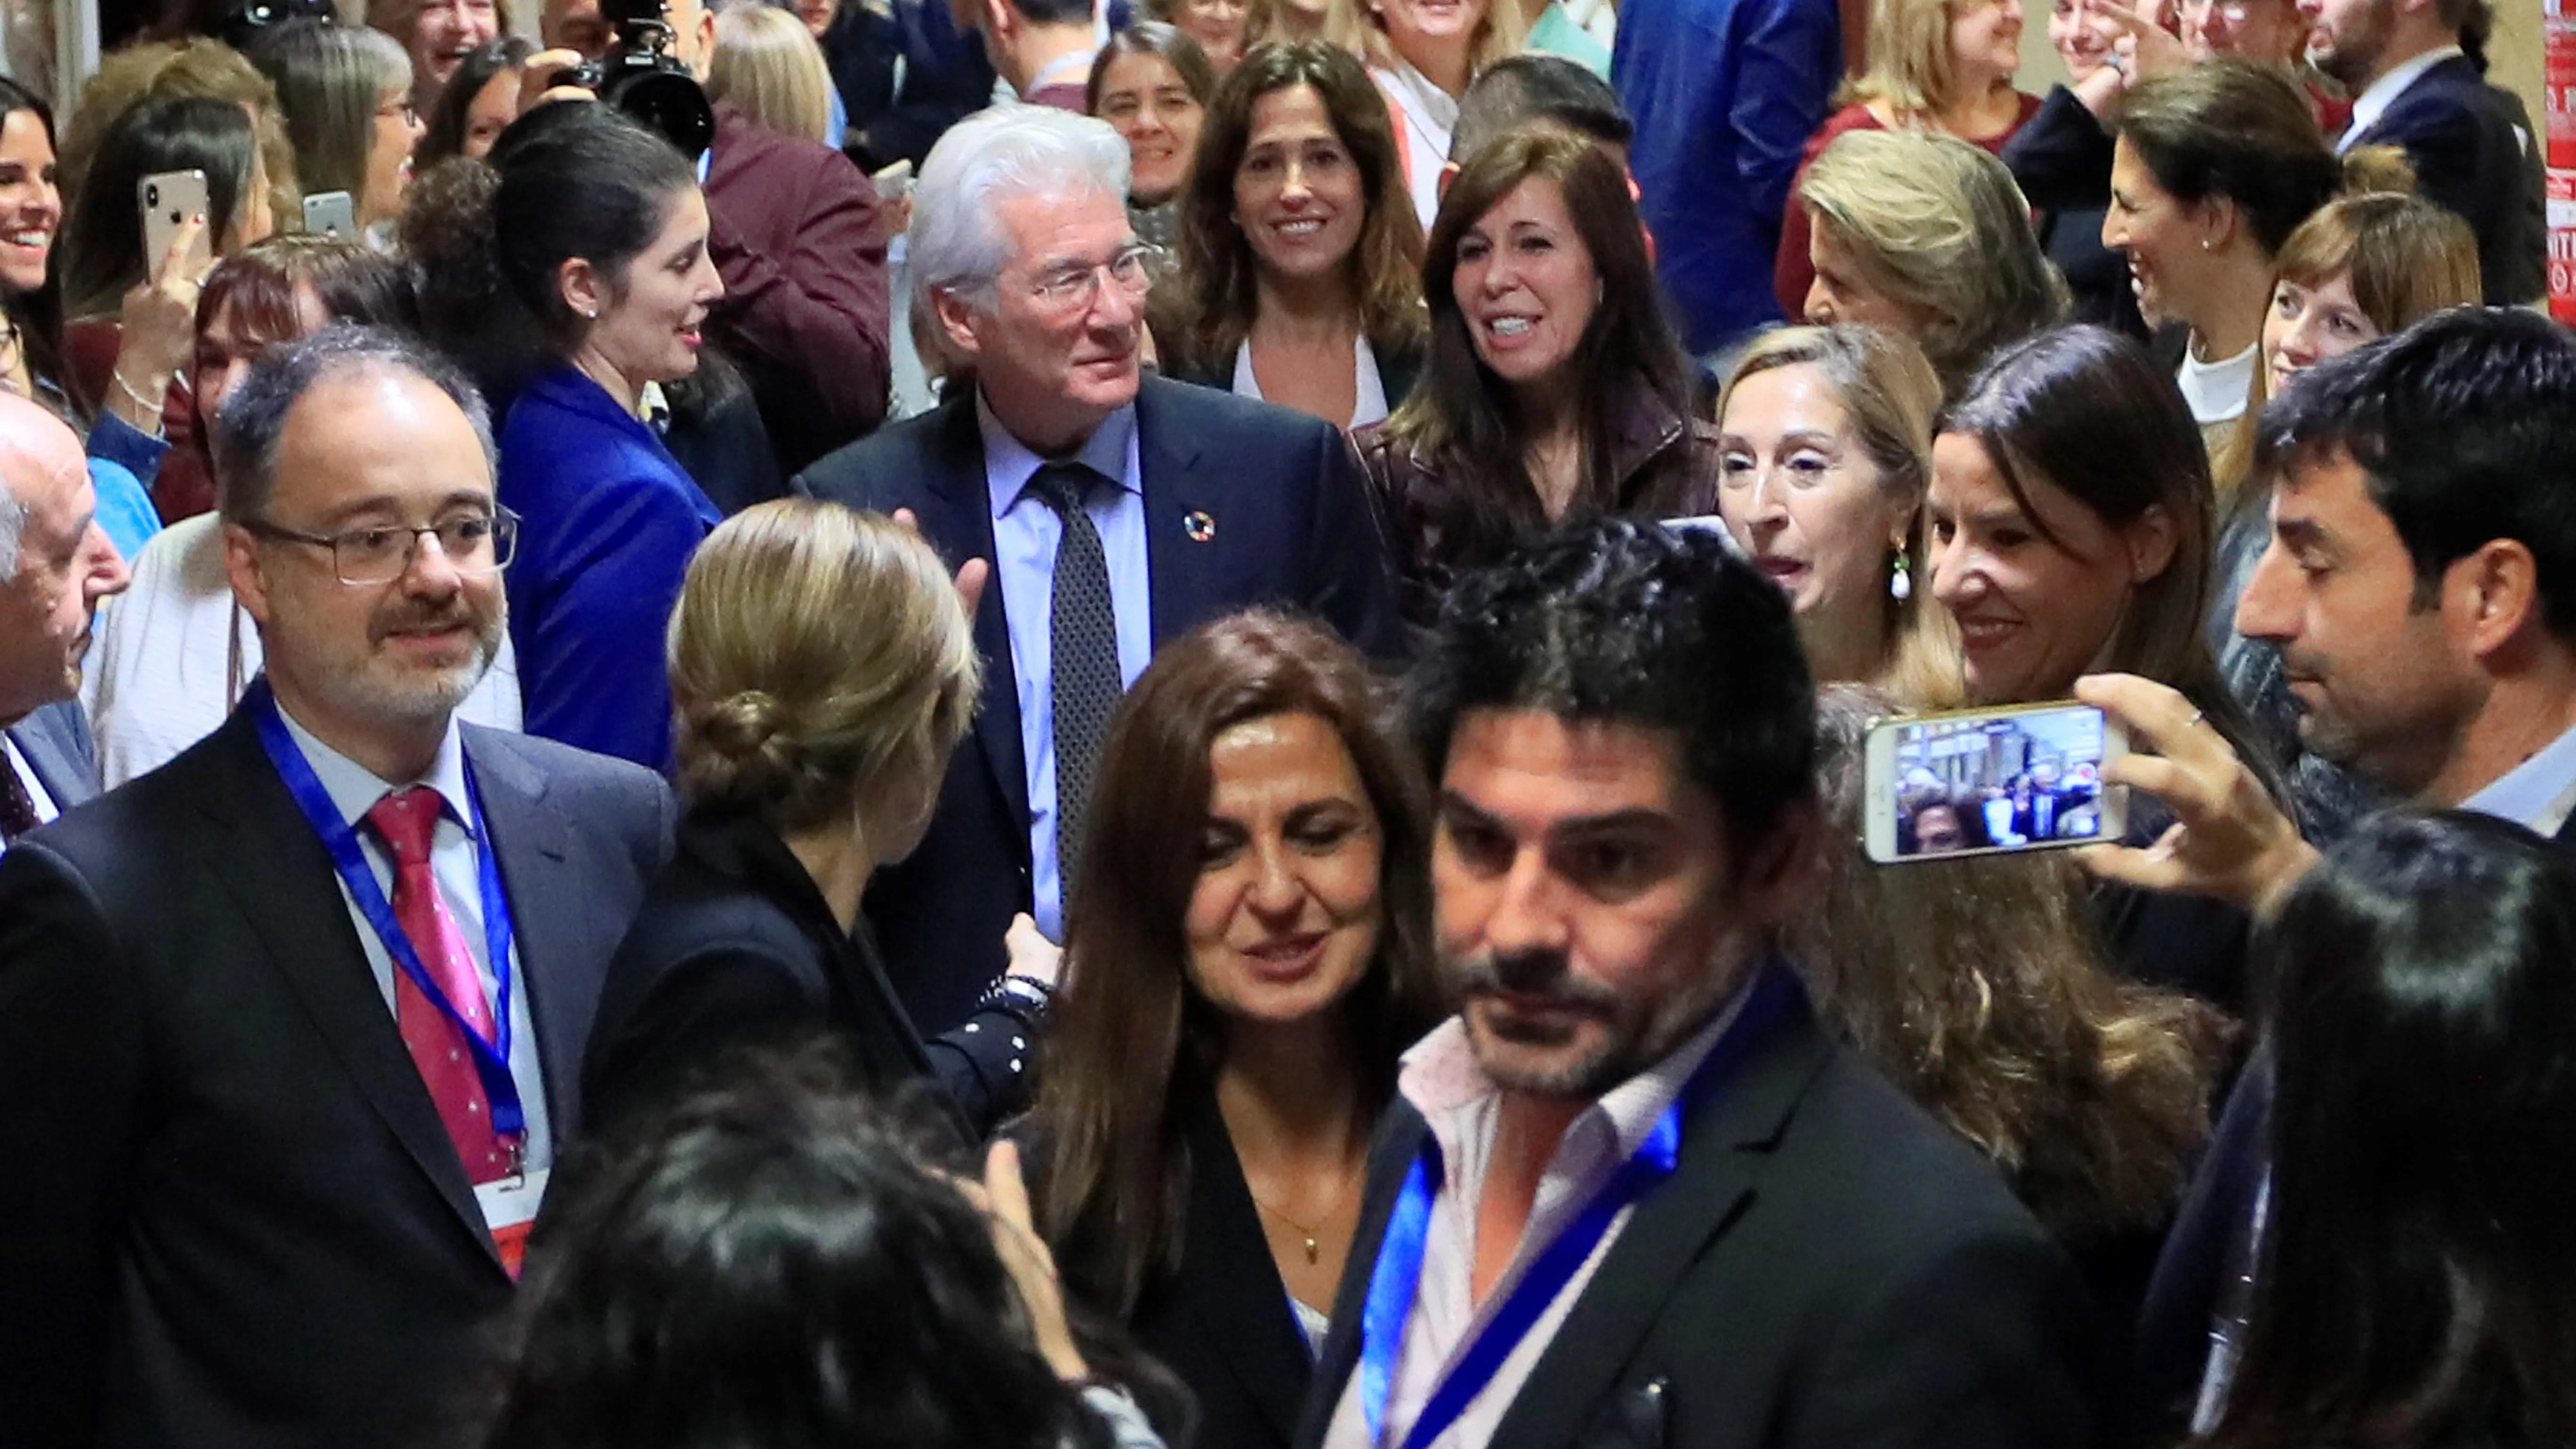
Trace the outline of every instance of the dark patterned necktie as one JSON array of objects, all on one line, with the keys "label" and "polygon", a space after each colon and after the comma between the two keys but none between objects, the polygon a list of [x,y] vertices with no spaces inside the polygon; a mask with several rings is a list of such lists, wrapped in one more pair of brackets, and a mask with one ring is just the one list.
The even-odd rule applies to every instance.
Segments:
[{"label": "dark patterned necktie", "polygon": [[0,750],[0,842],[11,840],[36,828],[39,822],[32,797],[7,750]]},{"label": "dark patterned necktie", "polygon": [[1084,506],[1085,497],[1102,475],[1080,464],[1050,463],[1038,469],[1026,489],[1058,514],[1064,524],[1054,563],[1050,628],[1053,734],[1056,769],[1056,837],[1060,904],[1071,899],[1095,768],[1123,682],[1118,658],[1115,613],[1102,541]]}]

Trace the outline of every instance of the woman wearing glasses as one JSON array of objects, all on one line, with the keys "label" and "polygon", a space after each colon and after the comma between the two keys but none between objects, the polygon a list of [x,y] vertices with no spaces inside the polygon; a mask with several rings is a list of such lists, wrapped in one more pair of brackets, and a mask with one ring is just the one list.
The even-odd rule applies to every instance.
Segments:
[{"label": "woman wearing glasses", "polygon": [[724,290],[708,251],[709,214],[689,163],[671,145],[606,106],[561,102],[530,113],[505,133],[489,158],[499,177],[491,205],[497,270],[520,305],[533,315],[546,358],[512,403],[500,439],[499,496],[523,518],[518,560],[509,577],[509,605],[529,732],[664,770],[671,762],[672,717],[662,638],[689,556],[721,516],[647,420],[653,390],[697,371],[703,321]]},{"label": "woman wearing glasses", "polygon": [[260,37],[250,58],[277,88],[280,108],[295,152],[298,183],[306,197],[337,191],[347,193],[360,234],[370,234],[399,215],[410,180],[413,148],[424,130],[411,98],[412,65],[399,43],[380,31],[312,19],[290,23]]}]

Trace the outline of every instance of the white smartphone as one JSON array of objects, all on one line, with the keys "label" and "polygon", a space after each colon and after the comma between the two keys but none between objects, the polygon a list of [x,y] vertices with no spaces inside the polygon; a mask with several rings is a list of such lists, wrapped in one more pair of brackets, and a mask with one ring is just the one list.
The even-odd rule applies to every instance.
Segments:
[{"label": "white smartphone", "polygon": [[1884,863],[2067,847],[2119,839],[2126,829],[2126,790],[2102,784],[2102,767],[2129,751],[2124,729],[2092,706],[2069,701],[1883,718],[1866,735],[1863,843],[1869,859]]},{"label": "white smartphone", "polygon": [[211,216],[211,201],[206,173],[194,169],[145,175],[137,184],[137,199],[144,241],[144,260],[147,274],[157,273],[179,229],[190,216],[205,215],[209,218],[188,254],[193,271],[212,263],[216,231],[223,222]]},{"label": "white smartphone", "polygon": [[302,199],[304,229],[307,234],[353,239],[357,232],[352,195],[346,191],[329,191],[304,195]]}]

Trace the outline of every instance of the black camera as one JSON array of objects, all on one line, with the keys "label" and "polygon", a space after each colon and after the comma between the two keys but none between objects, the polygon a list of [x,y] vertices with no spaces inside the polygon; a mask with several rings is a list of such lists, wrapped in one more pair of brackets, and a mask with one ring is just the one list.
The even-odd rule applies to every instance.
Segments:
[{"label": "black camera", "polygon": [[554,77],[554,84],[578,86],[663,136],[693,162],[706,152],[715,137],[715,119],[709,102],[690,67],[670,52],[676,36],[661,0],[605,0],[600,9],[613,29],[614,40],[604,56],[568,69]]}]

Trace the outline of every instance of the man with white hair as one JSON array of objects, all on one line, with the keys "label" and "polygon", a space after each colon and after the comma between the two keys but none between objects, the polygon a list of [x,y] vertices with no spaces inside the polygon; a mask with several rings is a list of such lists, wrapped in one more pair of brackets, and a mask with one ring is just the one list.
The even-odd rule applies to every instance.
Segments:
[{"label": "man with white hair", "polygon": [[127,568],[96,519],[97,501],[79,439],[52,413],[15,394],[0,392],[0,695],[0,847],[97,793],[97,771],[86,722],[76,698],[98,603],[127,586]]},{"label": "man with white hair", "polygon": [[914,1018],[931,1033],[962,1023],[988,986],[1005,991],[1003,934],[1018,911],[1060,940],[1063,898],[1077,872],[1084,804],[1111,710],[1159,643],[1221,614],[1260,604],[1307,611],[1375,655],[1394,653],[1400,637],[1386,552],[1352,454],[1337,428],[1295,412],[1143,374],[1141,356],[1149,248],[1134,235],[1127,217],[1128,148],[1105,123],[1039,106],[1002,106],[962,121],[934,147],[920,176],[910,235],[912,307],[955,365],[944,405],[825,458],[797,480],[798,491],[874,511],[909,510],[953,566],[987,559],[993,575],[977,606],[976,634],[989,673],[974,731],[953,758],[930,832],[909,861],[881,872],[864,911]]}]

